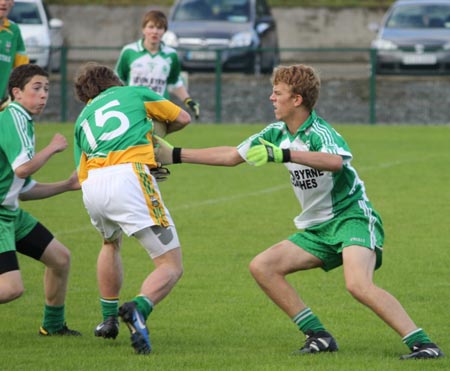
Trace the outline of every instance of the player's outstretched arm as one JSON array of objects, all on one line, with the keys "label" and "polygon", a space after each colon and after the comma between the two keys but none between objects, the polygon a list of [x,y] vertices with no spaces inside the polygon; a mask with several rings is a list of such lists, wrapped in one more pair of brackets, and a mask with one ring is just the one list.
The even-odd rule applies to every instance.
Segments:
[{"label": "player's outstretched arm", "polygon": [[217,166],[236,166],[244,161],[237,151],[236,147],[227,146],[223,146],[199,149],[190,149],[177,147],[173,147],[169,142],[159,137],[155,136],[156,144],[155,149],[156,161],[162,165],[166,165],[176,163],[184,163],[199,164]]},{"label": "player's outstretched arm", "polygon": [[78,180],[78,176],[76,171],[74,171],[69,178],[63,181],[51,183],[37,183],[30,189],[24,192],[19,195],[20,200],[23,201],[42,199],[54,196],[64,192],[78,190],[81,188]]},{"label": "player's outstretched arm", "polygon": [[334,154],[319,152],[297,151],[286,149],[281,149],[272,143],[260,138],[260,145],[257,145],[250,148],[247,153],[247,161],[254,166],[261,166],[269,162],[281,163],[288,162],[296,163],[311,167],[316,169],[334,172],[339,171],[342,167],[343,161],[341,156]]}]

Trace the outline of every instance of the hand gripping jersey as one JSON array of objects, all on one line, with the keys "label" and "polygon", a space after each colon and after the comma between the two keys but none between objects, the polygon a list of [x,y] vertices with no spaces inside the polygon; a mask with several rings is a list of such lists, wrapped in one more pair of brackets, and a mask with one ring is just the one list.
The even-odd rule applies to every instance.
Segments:
[{"label": "hand gripping jersey", "polygon": [[298,151],[325,152],[342,156],[344,161],[342,170],[335,173],[315,169],[295,163],[284,163],[290,174],[291,183],[295,194],[302,208],[302,212],[294,220],[296,227],[302,229],[318,224],[331,219],[354,202],[367,199],[363,182],[359,178],[355,170],[350,163],[352,155],[348,146],[344,139],[340,134],[313,111],[308,119],[298,130],[294,135],[290,134],[285,123],[281,122],[272,123],[260,132],[247,139],[238,146],[239,153],[245,159],[249,148],[260,143],[259,138],[261,137],[283,149],[290,149]]},{"label": "hand gripping jersey", "polygon": [[75,124],[75,160],[78,171],[80,182],[86,180],[88,170],[108,166],[127,163],[139,163],[152,168],[157,166],[152,142],[153,128],[152,118],[163,122],[175,120],[179,115],[181,108],[145,87],[127,86],[110,87],[88,103],[80,114]]}]

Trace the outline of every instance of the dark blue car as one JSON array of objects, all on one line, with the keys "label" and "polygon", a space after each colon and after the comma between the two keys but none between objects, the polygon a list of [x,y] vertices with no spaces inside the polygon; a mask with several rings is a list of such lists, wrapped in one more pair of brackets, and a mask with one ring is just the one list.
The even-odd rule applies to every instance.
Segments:
[{"label": "dark blue car", "polygon": [[178,50],[183,69],[188,71],[199,70],[214,70],[216,66],[217,51],[220,51],[219,62],[223,70],[243,71],[257,74],[263,72],[271,73],[273,69],[279,62],[278,40],[276,23],[266,0],[177,0],[171,9],[168,19],[169,23],[169,28],[163,38],[164,42]]}]

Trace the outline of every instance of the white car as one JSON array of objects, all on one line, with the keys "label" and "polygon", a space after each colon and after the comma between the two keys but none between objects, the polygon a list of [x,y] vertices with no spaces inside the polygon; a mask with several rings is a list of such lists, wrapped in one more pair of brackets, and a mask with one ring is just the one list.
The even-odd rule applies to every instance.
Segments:
[{"label": "white car", "polygon": [[19,25],[29,58],[31,62],[51,71],[59,71],[60,67],[61,51],[63,44],[63,37],[62,33],[63,21],[56,18],[52,18],[45,4],[42,0],[15,0],[14,5],[8,17]]}]

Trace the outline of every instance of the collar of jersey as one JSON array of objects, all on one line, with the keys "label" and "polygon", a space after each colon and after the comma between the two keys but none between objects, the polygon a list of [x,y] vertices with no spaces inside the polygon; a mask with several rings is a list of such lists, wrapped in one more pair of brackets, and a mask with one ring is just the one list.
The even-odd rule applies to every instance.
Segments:
[{"label": "collar of jersey", "polygon": [[311,113],[307,120],[303,123],[299,129],[299,133],[301,131],[305,132],[304,131],[310,127],[317,118],[317,115],[314,109]]},{"label": "collar of jersey", "polygon": [[28,120],[32,120],[31,116],[29,113],[23,106],[16,102],[12,102],[6,107],[12,109],[13,108],[20,111],[22,114],[26,116]]},{"label": "collar of jersey", "polygon": [[6,29],[10,27],[11,23],[9,19],[7,18],[3,18],[3,26],[0,27],[0,31],[2,29]]}]

